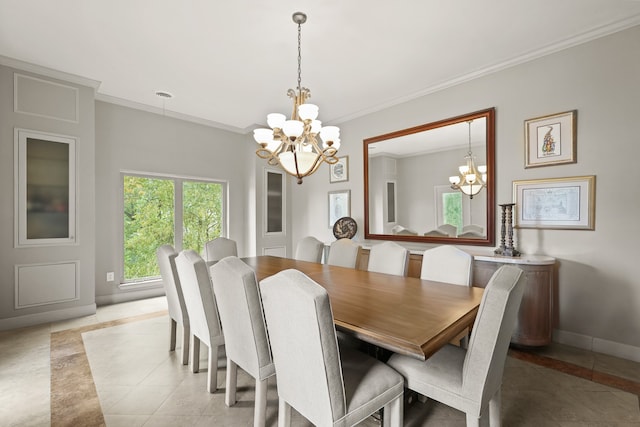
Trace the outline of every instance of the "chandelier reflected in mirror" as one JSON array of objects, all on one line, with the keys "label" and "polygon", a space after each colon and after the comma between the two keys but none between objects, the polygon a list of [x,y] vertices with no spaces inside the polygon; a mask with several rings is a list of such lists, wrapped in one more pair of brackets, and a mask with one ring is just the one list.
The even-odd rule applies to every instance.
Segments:
[{"label": "chandelier reflected in mirror", "polygon": [[469,127],[468,150],[466,157],[465,155],[466,164],[458,167],[459,175],[449,177],[452,189],[458,190],[472,198],[479,193],[482,189],[486,187],[487,175],[487,169],[486,165],[483,165],[476,167],[471,147],[471,127],[473,120],[469,120],[468,123]]},{"label": "chandelier reflected in mirror", "polygon": [[297,90],[289,89],[287,94],[293,101],[293,111],[289,121],[284,114],[274,113],[267,115],[267,122],[270,128],[254,129],[254,138],[260,147],[256,152],[259,157],[267,160],[269,165],[282,167],[285,172],[297,178],[297,183],[302,184],[302,178],[313,174],[323,162],[334,165],[338,160],[336,155],[340,145],[339,128],[335,126],[323,126],[318,118],[318,106],[306,103],[310,95],[309,89],[301,86],[301,25],[306,22],[307,16],[301,12],[295,12],[292,17],[298,28],[298,69]]}]

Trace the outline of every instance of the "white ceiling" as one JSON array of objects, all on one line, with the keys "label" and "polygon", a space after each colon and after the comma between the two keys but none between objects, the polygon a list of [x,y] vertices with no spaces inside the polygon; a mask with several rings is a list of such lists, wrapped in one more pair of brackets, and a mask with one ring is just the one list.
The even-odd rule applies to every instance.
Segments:
[{"label": "white ceiling", "polygon": [[171,92],[175,98],[166,101],[165,110],[242,133],[265,121],[267,112],[290,113],[291,103],[285,92],[297,84],[297,29],[290,16],[299,9],[309,16],[302,28],[302,85],[311,89],[311,101],[320,107],[320,119],[333,125],[496,70],[640,24],[640,0],[403,0],[236,0],[223,2],[219,0],[0,0],[0,56],[22,61],[98,81],[98,99],[162,112],[163,101],[154,94],[159,90]]}]

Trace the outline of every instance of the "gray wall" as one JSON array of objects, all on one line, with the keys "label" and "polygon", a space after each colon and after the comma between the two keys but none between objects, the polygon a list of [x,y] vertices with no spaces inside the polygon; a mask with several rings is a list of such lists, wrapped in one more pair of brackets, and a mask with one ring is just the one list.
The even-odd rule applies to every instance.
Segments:
[{"label": "gray wall", "polygon": [[253,252],[249,231],[245,224],[253,224],[254,218],[249,216],[254,176],[254,147],[245,136],[160,115],[98,101],[96,105],[96,182],[96,266],[95,270],[96,298],[98,304],[116,302],[142,296],[162,293],[161,284],[157,284],[149,289],[144,286],[121,287],[118,282],[106,282],[106,273],[114,270],[116,277],[122,277],[121,250],[122,205],[121,196],[121,171],[131,171],[228,181],[229,194],[229,238],[237,240],[239,256],[245,256]]},{"label": "gray wall", "polygon": [[[95,312],[94,283],[95,257],[95,194],[94,88],[88,79],[74,78],[73,82],[44,77],[28,72],[0,64],[0,192],[2,199],[0,206],[0,330],[88,314]],[[72,245],[14,248],[14,128],[19,128],[76,138],[77,212],[77,244]],[[14,302],[16,283],[14,269],[16,265],[48,264],[78,261],[78,300],[50,303],[30,307],[16,308]],[[33,80],[33,87],[28,81],[21,89],[19,97],[26,96],[25,103],[51,111],[58,101],[57,96],[62,94],[55,89],[64,85],[66,92],[69,86],[78,90],[77,104],[78,118],[77,123],[71,121],[14,111],[14,73],[42,79],[47,81]],[[33,288],[34,293],[43,295],[49,293],[47,288],[65,286],[58,283],[41,283],[42,288]],[[38,93],[32,88],[43,86],[54,89]],[[57,301],[56,295],[49,295],[46,301]],[[65,98],[64,105],[69,106],[69,98]]]},{"label": "gray wall", "polygon": [[[363,227],[363,194],[362,139],[490,107],[496,107],[497,184],[496,203],[512,202],[512,182],[516,180],[587,175],[596,175],[596,231],[558,230],[517,230],[516,246],[525,253],[554,256],[559,262],[556,340],[583,347],[640,360],[640,285],[637,273],[637,243],[640,233],[637,211],[640,206],[640,192],[632,186],[640,181],[638,127],[640,88],[640,27],[636,27],[495,73],[340,125],[342,144],[340,155],[349,155],[349,183],[329,184],[327,166],[323,167],[302,185],[293,189],[293,242],[308,234],[329,242],[334,239],[327,225],[327,191],[350,188],[352,197],[352,217]],[[524,120],[574,109],[578,109],[578,131],[577,164],[524,169]],[[478,252],[483,248],[466,248]],[[356,239],[363,235],[361,228]],[[496,231],[500,229],[497,218]]]}]

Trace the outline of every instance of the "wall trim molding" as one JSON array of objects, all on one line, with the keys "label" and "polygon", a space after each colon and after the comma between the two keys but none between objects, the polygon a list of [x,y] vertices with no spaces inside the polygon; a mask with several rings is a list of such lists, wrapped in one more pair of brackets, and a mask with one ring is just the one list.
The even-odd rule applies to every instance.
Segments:
[{"label": "wall trim molding", "polygon": [[612,356],[636,362],[640,362],[640,347],[637,347],[625,344],[584,335],[562,330],[554,330],[553,335],[553,341],[559,343],[587,350]]},{"label": "wall trim molding", "polygon": [[0,65],[2,65],[16,69],[63,81],[93,88],[95,93],[102,82],[77,75],[56,70],[42,66],[26,62],[12,58],[0,55]]},{"label": "wall trim molding", "polygon": [[96,314],[96,303],[75,307],[32,314],[0,319],[0,331],[15,329],[38,325],[48,323],[66,320],[86,316]]},{"label": "wall trim molding", "polygon": [[163,287],[155,287],[140,290],[130,291],[115,294],[96,296],[96,305],[100,306],[132,301],[160,296],[164,296],[165,292]]}]

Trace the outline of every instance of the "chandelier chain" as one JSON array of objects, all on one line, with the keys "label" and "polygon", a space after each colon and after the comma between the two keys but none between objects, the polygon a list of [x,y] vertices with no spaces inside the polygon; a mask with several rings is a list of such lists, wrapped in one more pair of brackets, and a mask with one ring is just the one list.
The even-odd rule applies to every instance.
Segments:
[{"label": "chandelier chain", "polygon": [[298,63],[298,70],[297,81],[298,85],[297,86],[299,92],[301,89],[301,25],[302,24],[298,23],[298,55],[297,59]]}]

